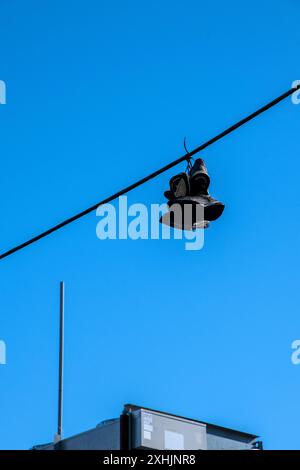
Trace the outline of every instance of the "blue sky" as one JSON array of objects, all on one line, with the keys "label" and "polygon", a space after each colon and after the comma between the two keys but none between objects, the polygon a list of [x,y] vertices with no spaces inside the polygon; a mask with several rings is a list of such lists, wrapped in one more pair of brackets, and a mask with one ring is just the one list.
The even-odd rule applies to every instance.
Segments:
[{"label": "blue sky", "polygon": [[[0,367],[0,449],[26,448],[52,440],[56,428],[58,297],[60,279],[66,282],[65,436],[86,430],[104,419],[117,416],[127,401],[262,435],[267,449],[300,449],[299,426],[300,366],[291,365],[291,342],[300,338],[299,239],[300,108],[288,100],[202,153],[212,177],[211,193],[226,204],[225,214],[206,231],[204,250],[187,252],[181,240],[98,240],[95,233],[97,220],[95,213],[0,263],[0,338],[7,344],[7,365]],[[1,48],[0,79],[7,83],[7,104],[0,107],[1,133],[1,252],[90,205],[183,154],[184,135],[191,149],[288,89],[300,75],[298,55],[300,6],[298,0],[213,1],[95,1],[2,1],[0,38]],[[160,203],[173,170],[131,193],[128,202]]]}]

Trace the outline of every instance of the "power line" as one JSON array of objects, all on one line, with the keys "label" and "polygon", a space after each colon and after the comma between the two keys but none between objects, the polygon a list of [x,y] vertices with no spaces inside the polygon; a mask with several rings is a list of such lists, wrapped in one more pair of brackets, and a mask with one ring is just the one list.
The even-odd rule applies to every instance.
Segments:
[{"label": "power line", "polygon": [[108,203],[114,200],[140,186],[163,173],[175,166],[184,161],[188,161],[196,154],[202,151],[211,145],[229,134],[282,101],[300,89],[300,85],[297,85],[267,104],[238,122],[203,144],[174,161],[123,189],[95,204],[81,212],[63,221],[34,237],[21,244],[16,246],[0,255],[0,261],[16,252],[21,250],[69,224],[96,210],[100,206]]}]

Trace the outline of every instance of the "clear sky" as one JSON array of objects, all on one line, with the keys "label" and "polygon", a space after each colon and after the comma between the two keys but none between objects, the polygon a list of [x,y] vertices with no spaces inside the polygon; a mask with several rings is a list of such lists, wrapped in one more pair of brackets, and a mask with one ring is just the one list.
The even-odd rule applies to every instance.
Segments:
[{"label": "clear sky", "polygon": [[[130,402],[261,435],[267,449],[300,449],[299,422],[300,367],[291,363],[291,343],[300,337],[299,238],[300,106],[293,105],[290,99],[202,153],[211,174],[211,194],[227,204],[223,216],[205,232],[205,247],[199,251],[186,251],[181,240],[99,240],[96,236],[97,217],[95,213],[0,263],[0,337],[7,345],[7,366],[0,365],[0,447],[4,449],[23,448],[51,441],[56,430],[59,280],[66,282],[65,436],[86,430],[106,418],[117,417],[124,403]],[[204,1],[193,0],[111,1],[46,0],[2,0],[0,37],[1,51],[0,79],[7,84],[7,104],[0,106],[1,134],[1,252],[98,201],[183,154],[183,137],[191,149],[290,88],[293,81],[299,79],[300,7],[298,0]],[[160,203],[173,170],[131,193],[129,203]]]}]

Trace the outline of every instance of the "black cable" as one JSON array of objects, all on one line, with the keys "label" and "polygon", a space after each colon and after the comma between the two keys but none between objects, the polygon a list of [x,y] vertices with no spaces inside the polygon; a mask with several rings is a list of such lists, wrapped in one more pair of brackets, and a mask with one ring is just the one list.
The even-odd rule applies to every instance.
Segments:
[{"label": "black cable", "polygon": [[277,98],[232,126],[195,149],[167,165],[143,178],[140,180],[101,201],[81,212],[67,219],[47,230],[17,246],[1,254],[0,259],[1,260],[26,247],[34,243],[56,231],[86,215],[95,210],[100,206],[108,203],[129,192],[161,174],[182,162],[186,160],[188,161],[193,156],[232,132],[256,117],[274,106],[300,89],[300,85],[297,86],[292,88]]}]

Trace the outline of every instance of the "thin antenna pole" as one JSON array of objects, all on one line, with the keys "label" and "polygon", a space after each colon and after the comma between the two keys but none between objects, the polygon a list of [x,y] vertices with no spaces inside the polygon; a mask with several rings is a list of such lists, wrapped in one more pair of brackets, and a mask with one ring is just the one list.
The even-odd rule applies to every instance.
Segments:
[{"label": "thin antenna pole", "polygon": [[56,440],[57,442],[62,439],[63,431],[63,385],[64,363],[64,299],[65,295],[64,290],[64,283],[62,280],[60,283],[60,318],[59,341],[59,375],[58,398],[58,423]]}]

